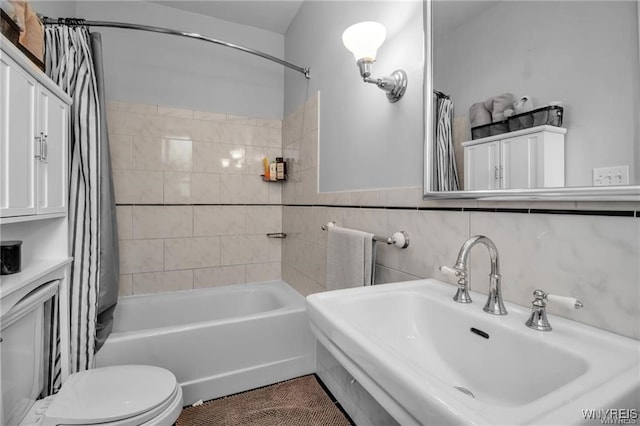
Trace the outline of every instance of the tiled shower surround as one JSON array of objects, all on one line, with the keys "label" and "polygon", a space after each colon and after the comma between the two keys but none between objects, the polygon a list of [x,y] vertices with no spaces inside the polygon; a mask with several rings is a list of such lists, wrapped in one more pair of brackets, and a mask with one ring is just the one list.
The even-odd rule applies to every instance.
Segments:
[{"label": "tiled shower surround", "polygon": [[281,183],[262,182],[262,159],[266,156],[272,160],[281,155],[282,121],[253,118],[151,105],[111,102],[108,106],[108,118],[120,242],[121,296],[136,294],[180,290],[277,279],[281,277],[281,240],[267,238],[265,233],[282,232]]}]

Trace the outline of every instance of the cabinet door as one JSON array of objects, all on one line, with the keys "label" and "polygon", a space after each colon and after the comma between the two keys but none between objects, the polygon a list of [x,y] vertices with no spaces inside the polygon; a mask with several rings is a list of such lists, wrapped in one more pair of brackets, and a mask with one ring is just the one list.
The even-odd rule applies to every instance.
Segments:
[{"label": "cabinet door", "polygon": [[502,167],[502,182],[503,189],[524,189],[537,187],[536,177],[538,166],[538,159],[536,154],[536,150],[541,134],[536,132],[536,134],[526,135],[506,139],[502,141],[502,153],[501,157]]},{"label": "cabinet door", "polygon": [[468,146],[464,148],[464,168],[465,190],[487,190],[500,189],[499,172],[499,167],[500,151],[499,142],[491,142]]},{"label": "cabinet door", "polygon": [[43,86],[39,86],[38,97],[38,105],[39,131],[43,141],[42,161],[39,166],[38,175],[38,212],[44,214],[65,212],[67,204],[67,152],[66,143],[68,135],[68,106]]},{"label": "cabinet door", "polygon": [[36,80],[11,59],[3,54],[0,60],[0,102],[2,107],[0,113],[0,217],[29,215],[36,213],[36,197],[35,193],[36,169],[39,160],[34,156],[39,155],[40,144],[36,139],[35,131],[36,119]]}]

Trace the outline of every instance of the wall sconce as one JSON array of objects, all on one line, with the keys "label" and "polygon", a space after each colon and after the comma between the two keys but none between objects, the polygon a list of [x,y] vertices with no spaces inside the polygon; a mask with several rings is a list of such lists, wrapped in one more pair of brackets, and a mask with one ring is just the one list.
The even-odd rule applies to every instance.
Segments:
[{"label": "wall sconce", "polygon": [[379,78],[371,78],[372,65],[376,58],[377,49],[381,46],[385,39],[386,35],[386,29],[382,24],[375,22],[360,22],[349,27],[344,31],[342,37],[343,43],[348,50],[352,52],[356,60],[359,70],[364,82],[375,84],[381,89],[385,91],[389,102],[397,102],[405,94],[407,83],[407,76],[404,70],[396,70],[390,76],[386,76]]}]

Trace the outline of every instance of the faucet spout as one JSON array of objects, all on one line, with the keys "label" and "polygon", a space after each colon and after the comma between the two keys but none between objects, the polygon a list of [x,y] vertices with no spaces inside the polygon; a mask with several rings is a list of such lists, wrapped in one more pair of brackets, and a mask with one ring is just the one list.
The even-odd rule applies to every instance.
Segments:
[{"label": "faucet spout", "polygon": [[[504,305],[501,292],[501,280],[498,251],[492,240],[485,236],[481,235],[476,235],[465,241],[460,250],[454,269],[461,271],[464,281],[464,287],[468,288],[468,283],[466,279],[468,269],[467,264],[470,251],[475,245],[482,244],[488,248],[491,264],[491,271],[489,276],[490,284],[488,299],[483,309],[486,312],[497,315],[504,315],[508,313]],[[461,285],[459,285],[458,293],[465,291],[460,289]]]}]

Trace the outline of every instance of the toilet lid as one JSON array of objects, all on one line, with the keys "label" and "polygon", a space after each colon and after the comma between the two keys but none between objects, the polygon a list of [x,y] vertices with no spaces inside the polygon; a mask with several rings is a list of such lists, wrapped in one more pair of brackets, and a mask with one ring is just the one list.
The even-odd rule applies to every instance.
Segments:
[{"label": "toilet lid", "polygon": [[173,395],[177,384],[175,376],[168,370],[153,366],[131,365],[104,367],[73,374],[69,377],[47,410],[45,416],[49,422],[56,424],[92,424],[117,421],[142,414],[162,404]]}]

